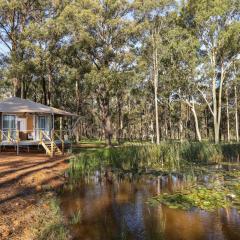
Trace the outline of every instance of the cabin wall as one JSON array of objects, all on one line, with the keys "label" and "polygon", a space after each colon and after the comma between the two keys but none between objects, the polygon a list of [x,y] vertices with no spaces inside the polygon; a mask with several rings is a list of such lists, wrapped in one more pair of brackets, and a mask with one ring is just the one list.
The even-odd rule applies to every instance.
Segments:
[{"label": "cabin wall", "polygon": [[[32,114],[25,114],[21,113],[17,114],[11,113],[0,113],[0,119],[1,123],[0,126],[2,129],[2,120],[3,116],[15,116],[16,129],[26,131],[33,131],[34,129],[35,124],[34,123],[34,115]],[[19,122],[21,123],[18,123]]]},{"label": "cabin wall", "polygon": [[[16,136],[17,131],[19,131],[19,136],[20,140],[35,140],[35,122],[34,124],[35,119],[35,115],[31,113],[7,113],[7,112],[1,114],[1,120],[0,118],[1,124],[1,128],[2,126],[3,128],[2,123],[3,116],[14,116],[15,118],[15,128],[12,128],[11,131],[12,137],[15,138]],[[7,133],[8,129],[2,129],[5,131],[5,135]]]},{"label": "cabin wall", "polygon": [[27,130],[29,131],[33,131],[34,129],[34,116],[32,115],[28,115],[27,118]]},{"label": "cabin wall", "polygon": [[[2,122],[3,116],[14,116],[15,118],[15,127],[11,129],[11,133],[16,137],[16,134],[18,131],[20,140],[39,140],[40,138],[40,130],[44,130],[47,135],[51,136],[51,132],[52,128],[59,129],[59,125],[56,117],[52,116],[52,114],[30,113],[0,113],[0,130],[2,127]],[[7,133],[8,129],[3,130]],[[45,120],[41,119],[39,118],[44,118]],[[53,126],[53,121],[54,123],[55,126]],[[42,122],[43,120],[44,124]],[[40,122],[41,121],[41,125]]]}]

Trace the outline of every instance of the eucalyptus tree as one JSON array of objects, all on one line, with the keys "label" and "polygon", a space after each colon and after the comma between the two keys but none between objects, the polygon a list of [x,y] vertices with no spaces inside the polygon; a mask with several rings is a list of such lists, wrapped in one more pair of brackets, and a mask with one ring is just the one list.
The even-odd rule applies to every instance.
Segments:
[{"label": "eucalyptus tree", "polygon": [[[89,137],[105,137],[110,145],[113,136],[119,139],[125,137],[155,140],[157,144],[162,139],[177,137],[182,140],[186,136],[191,139],[194,135],[200,142],[205,132],[204,125],[213,128],[215,142],[219,141],[219,135],[227,133],[227,139],[230,141],[233,130],[237,141],[239,140],[239,57],[240,45],[239,0],[201,0],[197,1],[151,0],[142,1],[114,0],[67,0],[55,1],[12,0],[6,1],[0,0],[0,44],[5,46],[5,57],[1,56],[0,93],[12,91],[14,95],[32,99],[45,104],[69,108],[82,116],[76,128],[80,139],[81,132]],[[223,126],[226,118],[227,127]],[[180,8],[175,7],[180,2]],[[226,105],[226,112],[222,109]]]},{"label": "eucalyptus tree", "polygon": [[134,28],[134,21],[129,16],[131,9],[131,5],[129,1],[123,0],[95,1],[91,0],[87,1],[78,0],[74,1],[70,1],[62,13],[60,19],[66,27],[68,31],[67,37],[70,44],[74,43],[78,43],[78,54],[89,61],[91,64],[91,71],[84,76],[85,82],[90,90],[89,92],[99,108],[99,115],[105,135],[109,145],[111,145],[111,139],[113,134],[112,123],[112,113],[111,108],[113,100],[119,91],[123,91],[131,80],[131,74],[134,63],[134,59],[131,53],[131,40]]},{"label": "eucalyptus tree", "polygon": [[227,73],[232,70],[234,62],[239,60],[240,48],[239,41],[240,43],[240,28],[239,15],[240,11],[239,1],[235,0],[216,0],[210,1],[202,0],[196,1],[190,0],[185,3],[182,10],[183,22],[187,28],[191,28],[193,33],[198,39],[200,43],[199,51],[199,55],[201,59],[199,75],[200,82],[199,86],[199,90],[203,98],[206,102],[213,117],[214,127],[214,139],[217,144],[219,141],[220,129],[222,110],[222,102],[223,88]]},{"label": "eucalyptus tree", "polygon": [[235,121],[235,129],[236,141],[239,142],[239,113],[238,109],[239,105],[239,94],[238,96],[239,91],[240,73],[240,62],[236,63],[234,63],[234,69],[233,76],[232,81],[233,79],[234,93],[234,103]]},{"label": "eucalyptus tree", "polygon": [[26,32],[29,25],[33,22],[39,21],[38,20],[39,15],[43,14],[44,4],[45,6],[46,1],[38,1],[28,0],[24,1],[18,0],[8,0],[10,1],[0,0],[0,41],[5,47],[7,54],[9,58],[8,71],[8,78],[13,80],[12,81],[14,89],[14,94],[18,96],[24,97],[25,88],[29,87],[30,68],[32,71],[31,62],[28,62],[29,55],[31,55],[31,52],[26,51],[26,43],[28,36]]},{"label": "eucalyptus tree", "polygon": [[158,101],[159,79],[161,74],[163,74],[164,70],[161,66],[161,61],[165,53],[164,48],[164,44],[166,33],[169,30],[168,19],[169,12],[173,11],[175,5],[175,1],[171,0],[151,0],[147,1],[134,1],[135,17],[140,25],[141,33],[142,33],[141,44],[143,51],[142,59],[146,61],[149,65],[149,70],[145,72],[151,75],[152,80],[154,88],[154,95],[155,117],[155,125],[156,143],[160,144],[159,119]]},{"label": "eucalyptus tree", "polygon": [[232,71],[228,72],[226,75],[226,80],[224,85],[225,91],[225,100],[226,110],[227,130],[227,140],[229,143],[232,139],[234,135],[237,142],[239,141],[239,93],[239,80],[240,62],[234,62]]},{"label": "eucalyptus tree", "polygon": [[56,104],[58,100],[56,97],[57,94],[62,94],[57,90],[60,88],[62,80],[66,77],[61,70],[65,67],[62,63],[63,54],[61,50],[64,43],[64,26],[59,24],[57,20],[65,5],[56,1],[47,1],[38,17],[37,21],[31,22],[25,32],[27,36],[27,41],[26,48],[29,52],[33,52],[31,60],[34,64],[35,68],[35,72],[32,83],[38,90],[36,98],[43,103],[47,105],[51,105]]},{"label": "eucalyptus tree", "polygon": [[[197,88],[197,84],[196,71],[198,64],[197,54],[198,42],[196,38],[190,33],[188,29],[184,29],[181,25],[177,16],[173,18],[172,28],[168,33],[167,53],[165,62],[166,76],[165,84],[169,84],[171,87],[169,94],[172,101],[180,101],[180,113],[182,107],[181,102],[185,103],[190,109],[193,115],[195,124],[195,129],[198,141],[202,141],[201,133],[199,127],[199,123],[198,114],[196,110],[196,105],[202,105]],[[181,112],[180,115],[179,127],[180,131],[180,139],[182,139],[181,133],[182,131],[182,125]]]}]

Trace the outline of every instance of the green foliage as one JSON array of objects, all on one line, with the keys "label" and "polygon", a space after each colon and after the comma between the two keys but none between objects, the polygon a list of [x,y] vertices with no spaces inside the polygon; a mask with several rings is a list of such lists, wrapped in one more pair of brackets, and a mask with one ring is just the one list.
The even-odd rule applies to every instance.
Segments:
[{"label": "green foliage", "polygon": [[227,189],[219,187],[220,186],[213,188],[208,188],[204,186],[194,186],[190,189],[186,190],[172,194],[165,193],[159,196],[154,198],[154,201],[149,200],[151,201],[149,202],[156,205],[156,201],[164,204],[171,208],[179,208],[185,210],[189,210],[195,207],[205,210],[210,211],[212,211],[219,208],[225,208],[231,206],[231,202],[227,195],[229,191]]},{"label": "green foliage", "polygon": [[189,142],[184,144],[183,143],[181,153],[182,159],[185,159],[186,161],[200,163],[216,163],[221,161],[222,159],[223,161],[223,157],[220,145],[210,144],[206,142],[200,143],[191,143]]},{"label": "green foliage", "polygon": [[[152,0],[138,1],[116,0],[103,1],[89,0],[62,1],[0,0],[0,49],[1,53],[0,70],[0,98],[13,94],[52,106],[64,108],[83,116],[84,120],[76,125],[77,133],[83,121],[85,131],[80,132],[87,137],[107,138],[110,146],[111,137],[148,140],[155,137],[156,129],[149,124],[153,119],[154,114],[153,93],[153,74],[155,58],[158,78],[156,82],[159,87],[156,94],[159,101],[159,122],[162,139],[180,138],[184,136],[190,140],[195,139],[195,127],[203,138],[212,138],[214,122],[210,113],[219,112],[208,109],[208,105],[214,109],[223,101],[225,88],[229,88],[229,103],[233,101],[233,92],[230,86],[239,79],[240,26],[239,19],[240,5],[238,0],[190,0],[186,1],[166,0]],[[208,103],[216,96],[211,96],[215,88],[219,103],[206,104],[198,89],[201,89]],[[219,106],[221,119],[219,126],[225,117],[224,108]],[[234,114],[230,114],[230,129],[234,129],[233,125]],[[183,123],[183,134],[178,134],[180,121]],[[194,119],[189,112],[189,109],[195,109]],[[223,125],[221,137],[227,131]],[[201,161],[206,161],[206,156],[200,156]],[[215,75],[216,84],[211,82]],[[208,127],[207,135],[203,130]],[[222,76],[223,83],[218,83]],[[222,84],[224,91],[219,91]],[[156,57],[152,56],[156,49]]]}]

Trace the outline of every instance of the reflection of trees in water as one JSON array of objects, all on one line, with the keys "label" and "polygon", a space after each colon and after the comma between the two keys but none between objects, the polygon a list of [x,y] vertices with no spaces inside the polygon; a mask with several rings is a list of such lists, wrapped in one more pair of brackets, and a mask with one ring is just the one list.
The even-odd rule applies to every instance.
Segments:
[{"label": "reflection of trees in water", "polygon": [[146,182],[133,182],[125,181],[120,185],[116,184],[118,190],[113,200],[112,201],[112,205],[114,216],[113,216],[118,225],[118,235],[124,237],[120,239],[135,239],[139,240],[150,239],[154,239],[158,240],[163,239],[163,229],[165,225],[164,216],[161,212],[161,207],[151,208],[146,204],[146,200],[153,194],[153,184],[155,194],[157,191],[156,189],[157,185],[155,181],[153,181],[146,186]]},{"label": "reflection of trees in water", "polygon": [[114,202],[112,206],[113,206],[115,218],[120,219],[116,222],[118,222],[121,235],[124,236],[129,235],[134,237],[134,239],[138,239],[140,240],[145,239],[145,229],[143,219],[143,215],[142,210],[143,212],[142,206],[142,202],[138,203],[137,201],[134,203],[130,203],[114,204]]},{"label": "reflection of trees in water", "polygon": [[219,212],[221,224],[222,233],[226,239],[240,239],[240,215],[237,209],[233,209],[228,208],[224,209],[221,209]]}]

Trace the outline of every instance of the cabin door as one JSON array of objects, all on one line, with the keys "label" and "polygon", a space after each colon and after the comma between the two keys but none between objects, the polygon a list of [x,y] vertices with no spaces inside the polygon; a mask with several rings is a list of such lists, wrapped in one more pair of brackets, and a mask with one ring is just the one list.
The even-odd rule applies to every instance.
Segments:
[{"label": "cabin door", "polygon": [[17,117],[16,121],[17,125],[17,129],[19,132],[19,136],[20,140],[28,140],[27,125],[27,119],[24,117]]},{"label": "cabin door", "polygon": [[26,118],[18,118],[17,121],[17,128],[20,132],[28,130],[26,128]]}]

